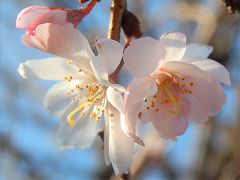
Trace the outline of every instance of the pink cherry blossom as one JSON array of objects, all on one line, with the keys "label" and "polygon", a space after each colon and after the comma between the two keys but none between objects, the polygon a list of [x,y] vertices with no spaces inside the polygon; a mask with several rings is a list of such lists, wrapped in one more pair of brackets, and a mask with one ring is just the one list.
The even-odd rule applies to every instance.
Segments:
[{"label": "pink cherry blossom", "polygon": [[16,22],[16,27],[19,28],[26,28],[26,33],[29,35],[35,35],[35,30],[38,25],[45,23],[53,23],[63,25],[67,23],[72,23],[76,28],[79,23],[80,23],[84,16],[86,16],[91,10],[97,2],[97,0],[92,0],[87,6],[78,10],[69,9],[65,9],[60,7],[56,7],[36,6],[31,6],[24,9],[18,14]]},{"label": "pink cherry blossom", "polygon": [[125,106],[125,120],[120,123],[125,133],[134,141],[144,146],[143,140],[136,134],[136,126],[139,120],[142,122],[151,122],[159,133],[161,137],[168,139],[174,139],[184,133],[188,125],[189,120],[197,122],[202,122],[207,121],[209,117],[217,114],[221,109],[226,100],[221,82],[230,86],[230,78],[229,73],[224,66],[213,60],[206,59],[212,51],[212,47],[200,44],[192,44],[186,45],[186,36],[182,33],[175,32],[163,35],[158,41],[149,37],[138,39],[132,42],[125,52],[123,57],[126,65],[130,72],[134,75],[134,79],[130,83],[124,98]]}]

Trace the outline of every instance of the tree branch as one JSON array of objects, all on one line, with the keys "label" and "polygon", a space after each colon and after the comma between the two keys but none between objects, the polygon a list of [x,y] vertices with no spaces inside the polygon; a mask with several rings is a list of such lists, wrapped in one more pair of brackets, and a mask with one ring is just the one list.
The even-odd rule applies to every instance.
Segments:
[{"label": "tree branch", "polygon": [[[122,19],[123,14],[126,8],[126,0],[112,0],[112,2],[110,10],[110,19],[108,33],[108,38],[118,41],[120,40],[120,34]],[[115,83],[117,82],[117,78],[118,74],[121,69],[123,64],[123,59],[115,71],[109,77],[110,82]]]},{"label": "tree branch", "polygon": [[108,38],[118,41],[120,40],[120,32],[122,16],[124,11],[126,7],[126,0],[112,0],[112,2],[110,12],[110,18],[108,34]]}]

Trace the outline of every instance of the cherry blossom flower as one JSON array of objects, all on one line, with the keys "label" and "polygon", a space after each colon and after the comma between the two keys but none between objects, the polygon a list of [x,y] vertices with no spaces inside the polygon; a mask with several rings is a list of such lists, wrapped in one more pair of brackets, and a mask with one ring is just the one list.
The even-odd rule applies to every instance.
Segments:
[{"label": "cherry blossom flower", "polygon": [[87,6],[78,10],[69,9],[65,9],[60,7],[56,7],[38,6],[32,6],[25,8],[18,14],[16,22],[16,27],[19,28],[26,28],[26,33],[29,35],[33,35],[35,34],[35,30],[38,25],[45,23],[52,23],[59,24],[63,25],[67,23],[72,23],[76,28],[79,23],[80,23],[84,16],[86,16],[91,10],[98,1],[99,0],[92,0]]},{"label": "cherry blossom flower", "polygon": [[188,125],[189,120],[197,122],[202,122],[207,121],[209,117],[217,114],[225,102],[226,98],[221,83],[230,85],[230,78],[229,73],[224,66],[213,60],[207,58],[212,51],[212,47],[200,44],[190,44],[186,45],[186,38],[184,34],[176,32],[163,35],[158,41],[149,37],[138,39],[132,42],[129,47],[125,50],[123,57],[127,68],[134,75],[134,79],[130,83],[124,98],[125,106],[125,120],[121,124],[124,131],[132,140],[144,146],[143,140],[136,134],[136,125],[138,121],[143,122],[151,122],[159,133],[161,137],[168,139],[176,139],[176,137],[184,133]]},{"label": "cherry blossom flower", "polygon": [[122,59],[123,49],[120,43],[116,41],[108,39],[97,39],[95,45],[98,52],[97,56],[94,55],[86,38],[77,30],[68,24],[64,26],[55,24],[50,24],[46,23],[41,25],[37,26],[35,36],[25,36],[23,40],[25,44],[59,56],[51,58],[39,60],[29,60],[19,65],[18,71],[23,78],[30,79],[59,80],[47,93],[45,99],[45,105],[48,110],[61,118],[60,128],[57,135],[59,144],[61,148],[88,148],[92,144],[98,133],[101,126],[100,120],[104,114],[105,120],[104,143],[105,159],[107,164],[112,163],[114,169],[117,174],[127,173],[130,167],[132,158],[134,151],[134,143],[125,135],[121,129],[120,122],[124,118],[123,114],[123,98],[122,94],[126,89],[118,84],[111,83],[108,78],[108,74],[112,74]]}]

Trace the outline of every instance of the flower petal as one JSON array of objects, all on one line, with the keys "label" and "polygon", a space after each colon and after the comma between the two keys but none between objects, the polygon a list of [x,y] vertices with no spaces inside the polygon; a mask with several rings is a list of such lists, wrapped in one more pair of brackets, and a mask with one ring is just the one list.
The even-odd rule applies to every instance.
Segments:
[{"label": "flower petal", "polygon": [[109,125],[108,116],[109,116],[107,111],[104,111],[104,118],[105,122],[104,133],[104,143],[103,141],[104,145],[104,149],[103,147],[104,151],[104,158],[106,165],[110,165],[111,161],[110,163],[109,150]]},{"label": "flower petal", "polygon": [[158,41],[154,39],[149,37],[144,37],[146,38],[140,38],[135,40],[131,42],[130,46],[125,49],[123,57],[126,66],[129,70],[135,77],[139,77],[148,75],[152,73],[157,69],[165,54],[164,48],[162,46]]},{"label": "flower petal", "polygon": [[163,67],[167,71],[172,73],[176,73],[182,76],[188,76],[197,78],[209,81],[213,80],[212,79],[212,77],[206,72],[205,72],[198,67],[192,64],[187,63],[178,61],[169,61],[165,63]]},{"label": "flower petal", "polygon": [[151,113],[152,115],[152,122],[161,137],[168,139],[174,139],[178,136],[183,134],[185,131],[188,125],[189,104],[186,100],[182,98],[180,101],[180,108],[181,108],[177,115],[172,114],[171,112],[174,108],[172,104],[168,105],[160,105],[159,112]]},{"label": "flower petal", "polygon": [[51,23],[63,25],[66,23],[67,13],[66,11],[60,10],[50,10],[44,14],[39,16],[31,22],[27,28],[27,34],[30,35],[35,35],[35,31],[37,26],[41,24],[47,23]]},{"label": "flower petal", "polygon": [[157,88],[155,82],[155,78],[151,76],[147,76],[149,77],[137,78],[136,80],[136,78],[131,81],[127,88],[128,93],[129,91],[128,101],[131,101],[132,104],[137,103],[143,101],[145,97],[148,97],[153,95],[157,92]]},{"label": "flower petal", "polygon": [[208,59],[206,60],[202,60],[190,62],[200,68],[202,70],[209,73],[209,74],[217,80],[225,84],[230,85],[231,85],[230,75],[227,69],[221,64],[216,61]]},{"label": "flower petal", "polygon": [[79,94],[83,92],[75,90],[71,94],[67,94],[71,91],[70,90],[74,89],[76,85],[83,83],[83,80],[82,82],[77,80],[72,80],[71,82],[63,81],[61,81],[52,86],[48,91],[45,96],[44,102],[46,109],[47,109],[52,113],[57,116],[62,116],[64,111],[68,105],[68,104],[72,103],[71,98],[77,95],[81,95]]},{"label": "flower petal", "polygon": [[209,115],[209,116],[213,116],[217,114],[221,109],[226,100],[226,97],[224,93],[223,88],[219,82],[215,80],[209,81],[204,80],[195,78],[188,77],[189,81],[193,82],[194,84],[192,87],[192,93],[197,99],[205,109]]},{"label": "flower petal", "polygon": [[49,11],[50,11],[49,7],[43,6],[29,6],[31,7],[24,8],[18,15],[16,21],[16,27],[19,28],[26,28],[33,20]]},{"label": "flower petal", "polygon": [[165,62],[166,61],[176,61],[180,60],[183,56],[186,50],[186,38],[185,34],[178,32],[171,32],[173,33],[168,33],[161,36],[159,40],[160,42],[166,50]]},{"label": "flower petal", "polygon": [[101,38],[102,39],[97,39],[95,45],[96,43],[97,51],[98,49],[98,54],[101,58],[102,63],[106,64],[107,68],[108,75],[114,72],[120,63],[122,58],[123,53],[123,49],[122,45],[118,42],[114,40],[109,39],[105,39]]},{"label": "flower petal", "polygon": [[79,148],[83,149],[88,148],[91,146],[95,139],[98,133],[98,129],[99,123],[92,119],[90,119],[90,115],[92,108],[93,107],[87,107],[89,108],[85,116],[80,117],[80,115],[76,118],[76,122],[74,126],[69,125],[68,120],[67,122],[67,117],[70,112],[79,105],[78,102],[73,102],[68,108],[64,114],[61,119],[60,126],[57,133],[57,140],[59,145],[61,149],[70,149]]},{"label": "flower petal", "polygon": [[123,96],[120,94],[122,93],[120,93],[110,86],[107,88],[107,92],[106,93],[108,101],[121,113],[123,112],[123,104],[124,104],[123,100]]},{"label": "flower petal", "polygon": [[102,62],[100,57],[98,56],[94,57],[92,57],[90,63],[92,70],[96,78],[100,83],[104,84],[109,83],[108,78],[108,76],[106,64],[105,64]]},{"label": "flower petal", "polygon": [[140,137],[136,135],[136,127],[138,119],[139,112],[140,106],[141,108],[141,103],[132,103],[132,101],[128,99],[129,94],[127,93],[125,93],[124,98],[124,112],[125,118],[121,118],[121,127],[124,133],[133,141],[143,146],[145,146],[143,141]]},{"label": "flower petal", "polygon": [[210,55],[213,50],[212,46],[210,46],[202,44],[192,43],[193,44],[188,44],[186,48],[186,51],[183,58],[186,59],[195,58],[199,57],[197,58],[206,58]]},{"label": "flower petal", "polygon": [[22,40],[25,45],[40,49],[41,50],[67,58],[78,61],[87,61],[92,56],[94,56],[87,39],[82,35],[82,33],[75,29],[72,24],[68,23],[67,22],[65,26],[62,25],[45,23],[38,26],[37,25],[36,31],[36,35],[32,36],[26,36],[28,35],[23,36]]},{"label": "flower petal", "polygon": [[75,66],[71,64],[69,64],[67,60],[63,58],[53,57],[55,58],[50,58],[39,60],[29,60],[19,65],[18,71],[21,76],[26,79],[35,79],[54,80],[64,80],[64,76],[70,75],[74,77],[75,78],[80,76],[77,66]]},{"label": "flower petal", "polygon": [[[116,109],[112,108],[111,109],[114,115],[108,119],[109,127],[109,156],[114,170],[116,174],[125,174],[129,173],[129,171],[131,164],[133,155],[135,151],[134,144],[122,131],[120,125],[120,116],[119,112]],[[123,115],[121,115],[121,118],[123,118]]]},{"label": "flower petal", "polygon": [[188,116],[189,119],[195,122],[204,122],[208,120],[209,116],[208,112],[198,100],[197,98],[191,95],[189,96],[184,97],[187,98],[187,99],[190,103],[190,112]]}]

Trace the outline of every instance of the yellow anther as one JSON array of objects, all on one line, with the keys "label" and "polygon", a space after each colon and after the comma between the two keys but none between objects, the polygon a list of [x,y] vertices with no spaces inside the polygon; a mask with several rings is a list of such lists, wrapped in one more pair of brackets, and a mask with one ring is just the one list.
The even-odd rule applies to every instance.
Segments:
[{"label": "yellow anther", "polygon": [[68,119],[68,122],[70,126],[74,126],[76,122],[74,122],[76,121],[72,119]]}]

